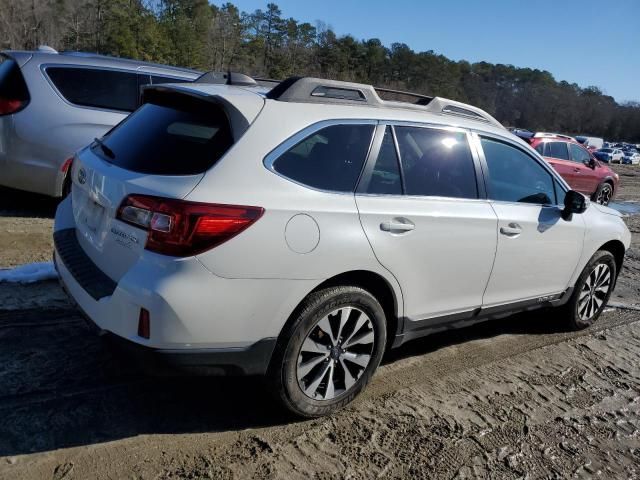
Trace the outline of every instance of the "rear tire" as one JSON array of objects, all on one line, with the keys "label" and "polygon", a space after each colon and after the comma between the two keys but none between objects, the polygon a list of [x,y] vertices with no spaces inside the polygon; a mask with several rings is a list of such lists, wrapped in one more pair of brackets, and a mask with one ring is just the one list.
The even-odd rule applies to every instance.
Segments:
[{"label": "rear tire", "polygon": [[350,403],[364,388],[379,365],[386,345],[386,318],[382,307],[375,297],[362,288],[354,286],[340,286],[324,289],[310,294],[299,307],[293,321],[283,330],[270,364],[268,381],[275,389],[276,396],[286,409],[299,416],[311,418],[330,414]]},{"label": "rear tire", "polygon": [[601,250],[595,253],[583,270],[575,285],[572,295],[567,304],[563,307],[566,311],[568,326],[573,330],[580,330],[588,327],[595,323],[605,307],[613,291],[617,277],[617,267],[614,256],[610,252]]}]

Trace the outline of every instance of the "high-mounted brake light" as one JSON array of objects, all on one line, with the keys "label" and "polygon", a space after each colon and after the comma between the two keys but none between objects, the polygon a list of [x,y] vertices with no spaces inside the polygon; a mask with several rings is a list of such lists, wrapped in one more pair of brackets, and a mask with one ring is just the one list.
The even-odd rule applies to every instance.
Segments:
[{"label": "high-mounted brake light", "polygon": [[20,110],[26,102],[16,99],[9,99],[0,97],[0,115],[6,115],[14,113]]},{"label": "high-mounted brake light", "polygon": [[117,219],[147,231],[148,235],[145,249],[167,255],[183,257],[197,254],[215,247],[227,241],[247,228],[262,216],[264,209],[260,207],[201,203],[143,195],[129,195],[123,201],[118,210]]}]

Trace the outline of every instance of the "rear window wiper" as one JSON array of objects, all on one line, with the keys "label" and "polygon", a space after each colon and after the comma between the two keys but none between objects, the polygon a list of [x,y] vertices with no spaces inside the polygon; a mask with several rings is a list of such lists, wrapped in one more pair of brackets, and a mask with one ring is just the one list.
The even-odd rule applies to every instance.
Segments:
[{"label": "rear window wiper", "polygon": [[104,154],[111,159],[115,159],[115,153],[107,146],[105,144],[102,140],[98,138],[94,138],[94,142],[99,146]]}]

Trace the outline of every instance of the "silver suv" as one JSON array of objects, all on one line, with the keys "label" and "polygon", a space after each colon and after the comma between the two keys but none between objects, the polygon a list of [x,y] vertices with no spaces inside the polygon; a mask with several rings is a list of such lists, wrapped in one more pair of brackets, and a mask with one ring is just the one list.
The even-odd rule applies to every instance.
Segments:
[{"label": "silver suv", "polygon": [[117,124],[138,106],[140,85],[192,81],[201,74],[195,71],[129,60],[76,52],[59,53],[47,47],[41,47],[40,51],[7,51],[0,53],[0,172],[0,185],[57,197],[63,194],[70,157],[79,149]]},{"label": "silver suv", "polygon": [[[599,317],[615,285],[631,236],[619,214],[572,190],[534,149],[512,135],[484,111],[450,100],[385,91],[366,85],[293,77],[265,93],[256,86],[189,84],[144,87],[143,105],[107,135],[79,152],[72,165],[72,193],[58,206],[54,230],[55,260],[63,285],[87,316],[109,337],[155,362],[219,374],[266,374],[283,404],[303,416],[324,415],[347,404],[362,390],[378,366],[385,349],[431,333],[538,307],[560,306],[571,328],[585,328]],[[382,100],[381,96],[405,97],[413,102]]]}]

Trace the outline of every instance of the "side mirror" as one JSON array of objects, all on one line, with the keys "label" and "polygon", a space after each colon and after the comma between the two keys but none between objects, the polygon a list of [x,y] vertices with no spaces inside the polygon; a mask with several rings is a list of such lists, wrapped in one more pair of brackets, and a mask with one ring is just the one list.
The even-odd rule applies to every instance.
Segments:
[{"label": "side mirror", "polygon": [[569,190],[565,195],[564,204],[564,209],[562,213],[563,220],[570,221],[573,214],[582,214],[586,209],[588,205],[586,197],[578,192],[573,190]]},{"label": "side mirror", "polygon": [[591,159],[584,161],[585,165],[593,169],[597,166],[597,163],[595,159],[593,158],[589,158]]}]

